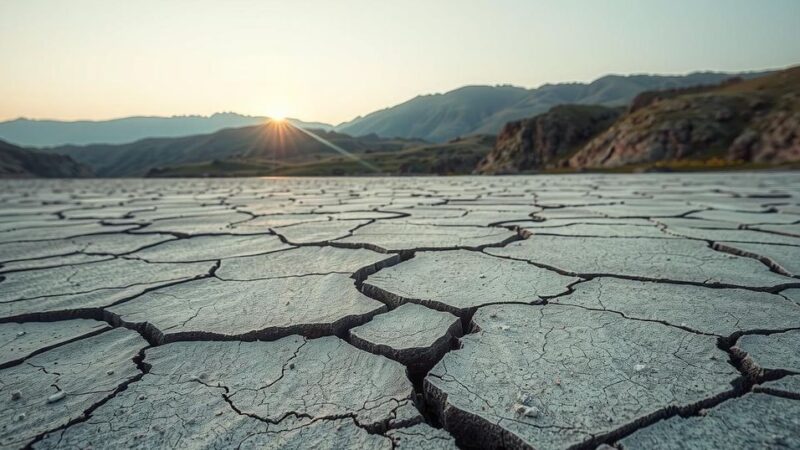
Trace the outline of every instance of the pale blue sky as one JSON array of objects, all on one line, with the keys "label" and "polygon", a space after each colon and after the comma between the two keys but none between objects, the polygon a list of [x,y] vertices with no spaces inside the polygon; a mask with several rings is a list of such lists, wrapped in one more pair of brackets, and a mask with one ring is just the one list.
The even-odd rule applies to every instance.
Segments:
[{"label": "pale blue sky", "polygon": [[513,84],[531,88],[549,82],[588,81],[609,73],[684,73],[697,70],[739,71],[783,67],[800,63],[800,0],[486,0],[327,1],[165,0],[0,0],[0,120],[18,117],[70,119],[100,119],[132,115],[206,114],[221,111],[297,117],[336,123],[426,93],[442,92],[468,84]]}]

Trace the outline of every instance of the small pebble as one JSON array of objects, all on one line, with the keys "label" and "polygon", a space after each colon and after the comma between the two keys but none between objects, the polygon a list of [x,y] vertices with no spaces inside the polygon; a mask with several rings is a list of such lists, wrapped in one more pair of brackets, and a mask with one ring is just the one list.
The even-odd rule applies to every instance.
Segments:
[{"label": "small pebble", "polygon": [[66,395],[65,391],[60,391],[48,397],[47,402],[50,403],[54,403],[59,401],[63,399]]},{"label": "small pebble", "polygon": [[637,364],[634,366],[634,370],[637,372],[640,372],[644,370],[646,367],[646,365],[642,364]]},{"label": "small pebble", "polygon": [[499,328],[504,331],[508,330],[511,328],[507,325],[501,325]]},{"label": "small pebble", "polygon": [[482,274],[478,277],[482,279],[486,278],[486,275]]},{"label": "small pebble", "polygon": [[26,414],[24,413],[19,413],[15,418],[16,421],[22,421],[26,418]]},{"label": "small pebble", "polygon": [[24,331],[19,331],[17,334],[17,336],[22,336],[26,334],[27,333],[23,330]]},{"label": "small pebble", "polygon": [[146,398],[147,397],[143,394],[142,394],[137,398],[140,400],[145,400]]},{"label": "small pebble", "polygon": [[112,375],[114,374],[114,370],[109,369],[109,370],[106,371],[107,376],[108,375]]},{"label": "small pebble", "polygon": [[20,399],[21,397],[21,393],[20,391],[16,391],[11,394],[11,400],[15,401]]},{"label": "small pebble", "polygon": [[539,417],[539,409],[534,406],[527,406],[520,404],[514,404],[514,410],[518,415],[528,417]]},{"label": "small pebble", "polygon": [[220,416],[224,413],[221,411],[222,410],[218,411],[215,414],[216,416]]},{"label": "small pebble", "polygon": [[289,365],[289,369],[292,370],[295,368],[295,364],[294,363],[290,363]]}]

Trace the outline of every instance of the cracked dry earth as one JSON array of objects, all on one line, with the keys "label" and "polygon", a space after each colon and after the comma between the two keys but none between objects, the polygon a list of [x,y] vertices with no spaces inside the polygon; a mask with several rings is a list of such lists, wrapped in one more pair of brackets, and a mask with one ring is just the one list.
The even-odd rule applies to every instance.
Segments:
[{"label": "cracked dry earth", "polygon": [[0,182],[0,448],[93,448],[450,449],[454,448],[561,449],[665,449],[800,448],[800,173],[421,178],[23,181]]}]

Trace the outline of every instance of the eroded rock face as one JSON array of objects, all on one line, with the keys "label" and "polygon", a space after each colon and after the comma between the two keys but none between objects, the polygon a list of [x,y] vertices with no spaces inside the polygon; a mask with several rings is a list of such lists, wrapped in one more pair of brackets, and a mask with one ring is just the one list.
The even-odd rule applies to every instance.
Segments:
[{"label": "eroded rock face", "polygon": [[482,448],[503,447],[549,449],[586,445],[598,437],[631,427],[640,421],[657,419],[667,412],[696,405],[705,399],[725,395],[740,375],[727,361],[727,354],[716,346],[716,339],[660,324],[626,319],[617,314],[564,306],[498,305],[480,309],[472,319],[480,331],[462,338],[463,348],[447,354],[425,378],[425,393],[430,402],[438,406],[444,427],[460,439]]},{"label": "eroded rock face", "polygon": [[800,70],[795,67],[759,78],[688,92],[654,93],[657,98],[631,110],[606,131],[591,140],[570,159],[570,166],[577,168],[607,168],[659,162],[692,161],[708,161],[714,158],[735,161],[778,163],[798,160],[800,156],[800,139],[797,132],[800,123],[798,85]]},{"label": "eroded rock face", "polygon": [[108,309],[120,323],[130,327],[144,328],[146,323],[155,328],[149,330],[159,342],[193,339],[208,339],[273,340],[292,334],[314,337],[343,334],[350,328],[367,321],[374,315],[386,310],[385,305],[360,293],[349,276],[337,274],[277,278],[249,281],[225,281],[215,278],[198,280],[147,293],[130,301]]},{"label": "eroded rock face", "polygon": [[494,148],[479,164],[476,171],[483,174],[514,173],[521,171],[560,167],[561,160],[567,157],[594,136],[608,128],[622,113],[622,109],[591,105],[563,105],[554,107],[544,114],[532,118],[507,123],[499,134]]},{"label": "eroded rock face", "polygon": [[726,448],[800,448],[800,422],[797,418],[800,414],[800,401],[761,394],[748,394],[743,397],[729,400],[714,408],[706,410],[704,415],[685,418],[675,417],[657,423],[634,433],[619,442],[625,450],[647,449]]},{"label": "eroded rock face", "polygon": [[409,367],[412,372],[421,373],[432,367],[451,347],[455,338],[460,337],[462,331],[461,322],[458,317],[446,312],[436,311],[416,304],[406,303],[387,313],[375,316],[369,323],[350,329],[350,342],[357,347],[373,353],[380,354],[395,360]]},{"label": "eroded rock face", "polygon": [[40,434],[65,425],[71,421],[83,418],[85,410],[109,397],[124,384],[133,381],[140,373],[133,359],[147,344],[137,333],[122,329],[114,329],[101,334],[54,348],[29,358],[23,363],[0,370],[0,376],[3,381],[0,385],[0,447],[7,448],[22,447]]}]

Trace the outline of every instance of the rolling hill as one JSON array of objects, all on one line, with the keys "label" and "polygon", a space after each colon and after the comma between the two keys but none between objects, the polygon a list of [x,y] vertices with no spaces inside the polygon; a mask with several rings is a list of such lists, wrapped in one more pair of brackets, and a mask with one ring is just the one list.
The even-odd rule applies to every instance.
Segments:
[{"label": "rolling hill", "polygon": [[[226,128],[234,128],[261,124],[268,120],[266,117],[240,115],[233,113],[218,113],[210,116],[137,117],[131,117],[101,121],[66,121],[19,119],[4,122],[0,122],[0,138],[21,146],[46,147],[66,145],[113,144],[127,143],[146,138],[159,137],[177,137],[211,133]],[[305,122],[295,119],[287,119],[293,123],[304,128],[331,129],[331,125],[315,122]]]},{"label": "rolling hill", "polygon": [[[527,89],[510,86],[468,86],[441,94],[419,96],[396,106],[380,110],[337,126],[335,130],[355,136],[374,134],[385,137],[415,137],[434,142],[443,142],[457,137],[473,134],[497,134],[507,122],[535,116],[561,104],[590,104],[608,106],[624,106],[637,95],[645,91],[677,88],[699,85],[712,85],[734,76],[733,74],[709,72],[698,72],[682,76],[638,75],[627,76],[609,75],[588,83],[547,84],[535,89]],[[750,73],[741,75],[748,78],[763,75],[763,73]]]},{"label": "rolling hill", "polygon": [[[449,175],[470,174],[478,163],[491,151],[495,141],[495,136],[479,135],[440,144],[424,144],[397,151],[369,152],[358,153],[359,159],[379,169],[382,175]],[[332,176],[375,175],[374,171],[369,169],[354,159],[342,156],[335,156],[307,162],[268,162],[256,160],[220,160],[153,169],[146,176],[151,177],[220,177],[243,176]]]},{"label": "rolling hill", "polygon": [[698,170],[728,168],[753,168],[800,163],[800,66],[750,79],[731,79],[713,86],[700,86],[645,92],[637,96],[625,111],[601,106],[561,105],[532,118],[508,123],[501,132],[493,149],[477,167],[477,173],[508,173],[561,170]]},{"label": "rolling hill", "polygon": [[[312,162],[338,155],[336,151],[293,126],[282,122],[268,122],[257,126],[224,129],[214,133],[174,138],[157,138],[145,139],[128,144],[110,145],[67,146],[39,149],[43,152],[69,155],[76,160],[91,167],[98,176],[107,177],[132,176],[144,176],[154,169],[202,163],[218,162],[278,165]],[[315,135],[349,152],[357,153],[380,152],[393,152],[424,144],[420,140],[384,139],[373,135],[356,138],[340,133],[321,130],[312,130]]]},{"label": "rolling hill", "polygon": [[91,176],[92,172],[87,166],[77,163],[69,156],[50,154],[44,154],[22,148],[0,140],[0,178],[33,178],[37,177],[70,178]]}]

